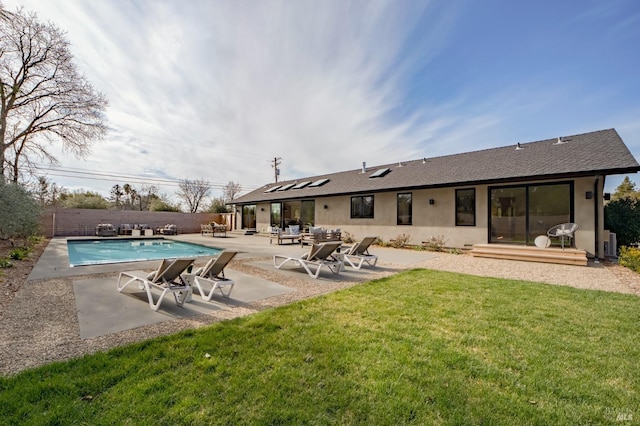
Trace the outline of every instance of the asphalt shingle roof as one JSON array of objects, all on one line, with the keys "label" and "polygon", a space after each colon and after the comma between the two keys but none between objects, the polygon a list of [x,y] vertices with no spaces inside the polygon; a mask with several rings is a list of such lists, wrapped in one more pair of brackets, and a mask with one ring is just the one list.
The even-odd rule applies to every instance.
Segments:
[{"label": "asphalt shingle roof", "polygon": [[[236,199],[234,203],[241,204],[290,199],[311,198],[325,196],[434,187],[470,185],[568,177],[633,173],[640,171],[640,166],[614,128],[582,134],[562,137],[559,144],[557,138],[465,153],[392,164],[368,167],[365,173],[358,169],[268,184]],[[317,188],[308,186],[298,189],[264,192],[275,186],[306,181],[316,181],[325,178],[330,180]],[[381,177],[369,178],[373,173],[384,168],[391,169]]]}]

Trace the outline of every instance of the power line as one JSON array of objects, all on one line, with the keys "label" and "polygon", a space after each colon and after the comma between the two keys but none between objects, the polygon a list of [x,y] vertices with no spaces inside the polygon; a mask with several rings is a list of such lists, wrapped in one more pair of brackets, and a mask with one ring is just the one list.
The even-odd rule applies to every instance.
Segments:
[{"label": "power line", "polygon": [[[36,169],[45,172],[50,176],[63,177],[88,180],[109,181],[127,181],[135,183],[149,183],[164,186],[179,187],[181,180],[160,178],[144,176],[115,173],[104,173],[88,171],[86,169],[72,168],[64,168],[44,167],[36,165]],[[227,183],[208,182],[214,189],[224,189],[227,185]],[[258,186],[243,186],[248,190],[258,189]]]}]

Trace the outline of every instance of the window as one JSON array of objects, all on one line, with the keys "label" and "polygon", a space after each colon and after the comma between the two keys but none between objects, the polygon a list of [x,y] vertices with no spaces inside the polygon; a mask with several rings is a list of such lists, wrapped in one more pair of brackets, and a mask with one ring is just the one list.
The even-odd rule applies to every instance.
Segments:
[{"label": "window", "polygon": [[301,203],[301,221],[304,229],[308,229],[309,226],[314,226],[315,222],[315,200],[302,200]]},{"label": "window", "polygon": [[456,226],[475,226],[476,217],[475,216],[476,209],[475,204],[475,189],[456,189]]},{"label": "window", "polygon": [[374,197],[371,195],[367,196],[356,196],[351,198],[351,218],[374,218]]},{"label": "window", "polygon": [[397,196],[397,225],[412,225],[412,193],[398,193]]}]

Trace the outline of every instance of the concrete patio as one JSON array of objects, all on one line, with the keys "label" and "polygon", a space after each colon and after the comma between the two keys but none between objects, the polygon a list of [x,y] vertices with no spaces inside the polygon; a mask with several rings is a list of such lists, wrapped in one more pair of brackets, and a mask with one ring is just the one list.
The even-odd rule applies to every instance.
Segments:
[{"label": "concrete patio", "polygon": [[[391,273],[433,257],[434,253],[406,251],[375,247],[375,252],[380,258],[379,264],[374,268],[353,269],[348,267],[338,276],[324,269],[318,279],[311,279],[302,268],[290,267],[276,271],[284,279],[273,280],[235,270],[232,264],[225,269],[226,275],[236,283],[230,298],[215,295],[213,301],[204,301],[196,293],[192,301],[181,307],[177,306],[169,296],[156,313],[149,308],[145,292],[132,285],[121,294],[114,290],[118,272],[136,270],[153,271],[160,261],[130,262],[91,266],[70,267],[67,253],[66,238],[53,238],[30,274],[28,280],[32,282],[63,278],[72,280],[80,338],[89,339],[168,321],[184,319],[201,315],[214,315],[220,311],[246,306],[255,302],[290,293],[296,293],[296,289],[275,281],[291,279],[306,282],[310,286],[322,286],[327,284],[347,283],[351,284],[364,281],[384,273]],[[272,245],[265,237],[229,233],[227,237],[221,238],[191,234],[164,237],[172,239],[205,245],[218,248],[239,251],[236,260],[273,275],[275,271],[271,258],[275,254],[297,256],[308,251],[309,246],[291,245]],[[196,259],[196,265],[202,265],[209,257],[201,257]]]}]

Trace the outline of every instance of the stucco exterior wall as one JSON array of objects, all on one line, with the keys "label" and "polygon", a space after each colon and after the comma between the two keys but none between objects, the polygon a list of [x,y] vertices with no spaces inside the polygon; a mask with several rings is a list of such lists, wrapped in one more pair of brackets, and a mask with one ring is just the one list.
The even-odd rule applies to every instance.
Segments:
[{"label": "stucco exterior wall", "polygon": [[[351,196],[322,197],[315,200],[315,225],[327,228],[339,228],[344,232],[350,233],[357,240],[370,235],[375,235],[386,241],[392,240],[402,234],[410,235],[409,244],[420,244],[434,237],[441,238],[447,247],[465,248],[477,243],[487,243],[489,239],[489,185],[476,185],[472,186],[453,187],[374,193],[374,215],[373,219],[355,218],[350,217]],[[602,206],[602,195],[604,180],[600,177],[596,188],[596,176],[574,179],[574,220],[579,226],[576,236],[576,246],[592,256],[598,253],[601,258],[603,253],[602,230],[604,214]],[[455,226],[455,207],[456,189],[468,189],[475,188],[476,206],[475,226]],[[397,225],[397,197],[398,193],[412,193],[412,225]],[[265,230],[269,226],[270,214],[270,203],[258,203],[257,208],[257,230]],[[595,238],[597,226],[595,220],[596,209],[599,213],[599,240],[597,248]],[[542,181],[526,183],[542,183],[567,182],[567,178],[554,181]],[[586,192],[592,192],[592,199],[586,199]],[[547,230],[539,230],[543,235]],[[490,185],[494,187],[503,185]],[[428,203],[433,199],[433,204]]]},{"label": "stucco exterior wall", "polygon": [[[605,237],[609,235],[604,231],[604,204],[603,199],[605,180],[605,176],[595,176],[590,178],[576,179],[575,184],[575,222],[580,226],[576,234],[576,246],[587,251],[589,255],[603,258]],[[587,199],[587,192],[591,192],[592,199]]]}]

